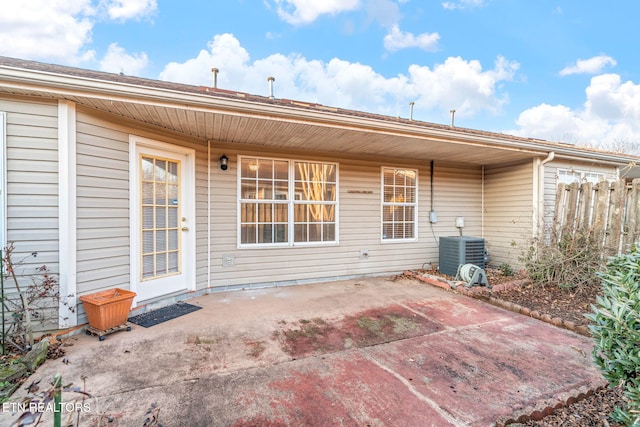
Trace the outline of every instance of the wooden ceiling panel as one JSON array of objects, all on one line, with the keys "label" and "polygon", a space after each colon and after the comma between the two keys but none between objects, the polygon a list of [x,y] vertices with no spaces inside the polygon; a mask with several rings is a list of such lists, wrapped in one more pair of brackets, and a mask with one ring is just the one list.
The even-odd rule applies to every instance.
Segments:
[{"label": "wooden ceiling panel", "polygon": [[[292,150],[354,156],[380,157],[426,161],[430,160],[489,165],[528,159],[540,154],[501,147],[493,147],[451,139],[445,140],[418,134],[404,133],[402,129],[367,129],[300,120],[296,121],[280,117],[247,115],[236,112],[224,113],[217,110],[172,107],[122,100],[107,100],[96,97],[74,96],[64,97],[89,108],[111,113],[162,128],[171,130],[203,140],[211,140],[218,143],[243,144],[285,150]],[[12,88],[13,94],[34,96],[34,94]],[[43,97],[55,98],[54,95],[43,94]]]}]

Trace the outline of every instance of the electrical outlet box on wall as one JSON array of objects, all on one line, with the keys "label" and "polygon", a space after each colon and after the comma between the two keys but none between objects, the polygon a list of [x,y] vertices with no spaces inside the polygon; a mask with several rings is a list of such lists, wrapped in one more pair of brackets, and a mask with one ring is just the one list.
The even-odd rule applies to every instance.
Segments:
[{"label": "electrical outlet box on wall", "polygon": [[235,256],[231,254],[226,254],[222,256],[222,266],[225,267],[231,267],[235,266]]}]

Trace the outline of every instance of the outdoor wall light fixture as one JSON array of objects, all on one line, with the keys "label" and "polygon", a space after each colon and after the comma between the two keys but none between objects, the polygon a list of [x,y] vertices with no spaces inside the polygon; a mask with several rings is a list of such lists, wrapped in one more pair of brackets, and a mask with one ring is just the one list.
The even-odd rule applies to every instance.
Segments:
[{"label": "outdoor wall light fixture", "polygon": [[219,159],[220,168],[221,170],[226,171],[228,168],[228,161],[229,159],[224,153]]}]

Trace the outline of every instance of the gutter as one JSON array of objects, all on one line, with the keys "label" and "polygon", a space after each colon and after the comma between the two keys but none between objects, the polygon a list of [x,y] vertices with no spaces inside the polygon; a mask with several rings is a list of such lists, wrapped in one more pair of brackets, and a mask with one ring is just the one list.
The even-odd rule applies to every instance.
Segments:
[{"label": "gutter", "polygon": [[[66,99],[70,97],[84,98],[214,114],[248,117],[266,120],[310,125],[434,140],[460,146],[472,145],[527,153],[533,156],[542,156],[552,150],[561,156],[575,159],[592,160],[615,165],[627,164],[631,161],[640,162],[640,158],[619,154],[589,151],[564,144],[462,128],[457,128],[406,119],[393,119],[385,116],[357,115],[357,111],[335,109],[303,103],[285,104],[283,99],[278,104],[267,98],[263,101],[244,98],[260,98],[253,95],[237,93],[235,98],[219,96],[195,86],[184,85],[184,90],[150,86],[54,72],[0,65],[1,86],[21,90],[56,95]],[[168,82],[156,81],[161,85]],[[141,83],[148,80],[140,78]]]},{"label": "gutter", "polygon": [[555,152],[551,151],[550,153],[549,151],[547,158],[546,157],[543,161],[542,159],[541,165],[540,165],[543,170],[544,168],[544,167],[548,162],[552,161],[555,157]]},{"label": "gutter", "polygon": [[512,143],[490,134],[481,135],[448,128],[427,127],[424,122],[410,121],[387,121],[380,119],[350,115],[325,109],[314,109],[293,104],[287,105],[237,98],[216,97],[210,92],[189,92],[94,79],[78,76],[72,76],[0,66],[1,86],[21,90],[57,95],[64,98],[75,97],[127,103],[209,113],[216,113],[269,120],[347,129],[417,137],[428,137],[455,144],[473,143],[507,149],[530,152],[536,155],[545,154],[539,144],[529,143]]},{"label": "gutter", "polygon": [[375,132],[386,134],[435,139],[453,144],[466,145],[470,144],[525,152],[538,156],[546,153],[538,143],[514,141],[491,134],[481,135],[469,130],[445,128],[427,127],[426,123],[408,120],[385,120],[381,117],[364,117],[324,108],[303,107],[296,104],[289,105],[245,99],[243,97],[231,98],[215,96],[210,92],[199,91],[194,85],[194,92],[173,90],[166,88],[151,87],[122,82],[115,82],[93,78],[4,66],[0,66],[0,77],[2,86],[19,90],[56,95],[66,99],[73,97],[93,99],[191,111],[257,118],[266,120],[296,123],[359,131]]},{"label": "gutter", "polygon": [[552,151],[548,153],[546,158],[542,160],[538,160],[537,170],[535,175],[537,179],[537,183],[534,183],[534,188],[537,193],[534,198],[534,202],[536,207],[536,212],[534,212],[533,225],[533,238],[538,237],[544,223],[544,199],[545,165],[555,159],[555,152]]}]

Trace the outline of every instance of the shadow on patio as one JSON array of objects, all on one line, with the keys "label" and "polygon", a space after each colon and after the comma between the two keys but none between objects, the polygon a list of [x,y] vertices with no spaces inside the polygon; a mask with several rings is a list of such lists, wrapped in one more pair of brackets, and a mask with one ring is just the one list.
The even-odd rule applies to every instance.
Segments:
[{"label": "shadow on patio", "polygon": [[[406,277],[392,278],[379,277],[299,286],[209,294],[187,301],[204,309],[146,329],[135,325],[132,331],[109,335],[104,342],[81,334],[68,339],[66,363],[61,359],[49,360],[28,380],[48,384],[56,373],[61,373],[64,383],[84,384],[91,395],[81,421],[112,426],[143,425],[145,413],[154,403],[163,426],[295,425],[488,426],[500,417],[529,413],[558,405],[570,397],[605,384],[590,358],[591,339]],[[3,412],[3,425],[11,423],[16,417]],[[65,400],[75,399],[74,395],[65,393]],[[18,402],[22,390],[11,399]]]}]

